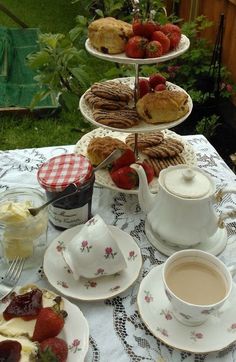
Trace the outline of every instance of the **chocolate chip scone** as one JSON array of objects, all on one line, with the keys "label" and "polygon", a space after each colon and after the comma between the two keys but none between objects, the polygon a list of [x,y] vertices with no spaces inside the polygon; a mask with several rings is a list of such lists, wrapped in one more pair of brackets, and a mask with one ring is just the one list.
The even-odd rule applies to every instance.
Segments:
[{"label": "chocolate chip scone", "polygon": [[184,145],[179,141],[175,139],[171,138],[166,138],[158,145],[150,147],[148,147],[142,150],[142,152],[152,158],[162,158],[173,157],[177,155],[181,154],[184,149]]},{"label": "chocolate chip scone", "polygon": [[124,109],[122,110],[116,110],[112,111],[106,110],[94,110],[93,113],[94,120],[99,123],[108,126],[119,128],[128,128],[133,126],[139,123],[140,119],[135,109]]},{"label": "chocolate chip scone", "polygon": [[123,109],[127,107],[127,103],[124,101],[117,101],[99,97],[95,95],[92,91],[89,91],[85,93],[84,98],[88,105],[93,109],[103,109],[112,110]]},{"label": "chocolate chip scone", "polygon": [[111,81],[105,81],[107,82],[95,83],[93,84],[90,89],[92,93],[99,97],[112,100],[119,101],[129,102],[133,97],[133,90],[127,85],[122,83]]},{"label": "chocolate chip scone", "polygon": [[[143,133],[138,134],[137,147],[139,150],[143,150],[145,148],[152,147],[150,146],[155,146],[159,144],[164,140],[164,136],[162,132],[160,131],[156,131],[158,132],[149,133],[141,134]],[[125,140],[126,144],[132,148],[134,147],[135,141],[135,135],[133,134],[129,134],[126,138]]]},{"label": "chocolate chip scone", "polygon": [[152,158],[146,159],[145,160],[153,169],[156,176],[158,177],[161,170],[166,168],[170,166],[174,166],[180,164],[185,164],[185,159],[181,156],[177,155],[179,156],[164,158],[160,159],[156,158]]}]

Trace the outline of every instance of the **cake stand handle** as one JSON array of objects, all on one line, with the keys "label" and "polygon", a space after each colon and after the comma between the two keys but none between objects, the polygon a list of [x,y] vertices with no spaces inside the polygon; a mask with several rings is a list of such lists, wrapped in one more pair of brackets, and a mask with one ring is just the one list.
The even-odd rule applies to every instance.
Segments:
[{"label": "cake stand handle", "polygon": [[[135,107],[139,97],[139,68],[140,70],[139,64],[136,64],[135,62],[135,80],[134,89],[134,93]],[[139,160],[138,143],[138,135],[139,134],[135,133],[134,151],[134,152],[136,160]]]}]

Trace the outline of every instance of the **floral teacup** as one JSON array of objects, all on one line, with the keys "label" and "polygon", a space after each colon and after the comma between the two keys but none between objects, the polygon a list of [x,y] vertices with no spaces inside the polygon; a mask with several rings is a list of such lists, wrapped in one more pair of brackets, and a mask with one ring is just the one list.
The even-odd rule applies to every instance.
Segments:
[{"label": "floral teacup", "polygon": [[118,241],[115,240],[108,226],[99,215],[95,215],[93,218],[86,222],[78,234],[71,239],[63,253],[64,259],[72,271],[74,279],[78,280],[80,276],[88,278],[93,278],[101,276],[114,274],[126,268],[126,264],[125,259],[118,245]]}]

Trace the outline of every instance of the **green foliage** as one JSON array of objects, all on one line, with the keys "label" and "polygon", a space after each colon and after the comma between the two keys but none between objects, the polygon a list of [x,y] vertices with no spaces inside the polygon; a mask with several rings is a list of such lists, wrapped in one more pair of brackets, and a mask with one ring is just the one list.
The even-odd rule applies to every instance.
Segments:
[{"label": "green foliage", "polygon": [[202,134],[208,139],[215,135],[216,129],[220,124],[219,120],[220,118],[218,115],[214,114],[208,117],[204,117],[197,123],[196,128],[197,133]]}]

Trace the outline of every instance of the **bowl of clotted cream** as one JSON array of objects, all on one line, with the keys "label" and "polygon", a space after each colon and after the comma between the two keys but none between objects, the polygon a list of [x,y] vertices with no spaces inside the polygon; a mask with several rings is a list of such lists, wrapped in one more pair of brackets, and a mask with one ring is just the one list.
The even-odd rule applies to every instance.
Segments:
[{"label": "bowl of clotted cream", "polygon": [[1,262],[9,262],[17,257],[26,258],[26,265],[34,265],[41,262],[47,243],[48,212],[47,209],[42,210],[37,216],[32,216],[28,210],[31,207],[37,207],[42,205],[46,201],[44,193],[34,188],[23,187],[21,188],[12,188],[4,192],[0,193],[0,235],[1,257]]}]

